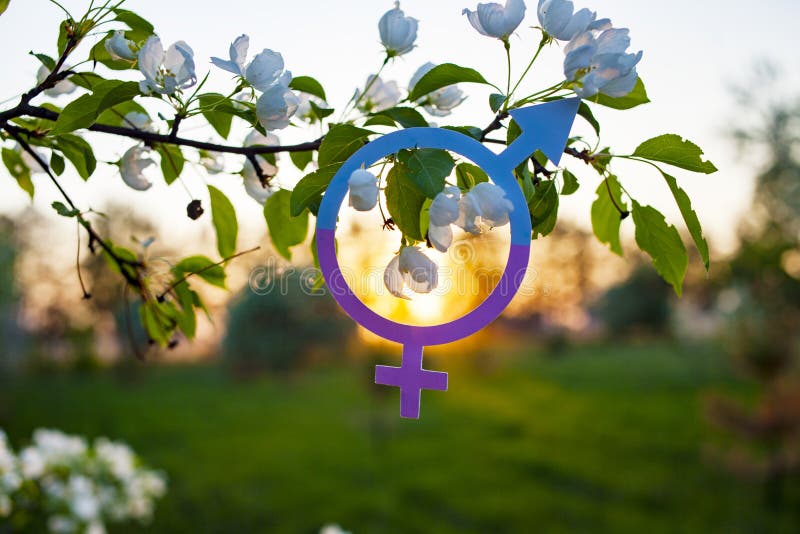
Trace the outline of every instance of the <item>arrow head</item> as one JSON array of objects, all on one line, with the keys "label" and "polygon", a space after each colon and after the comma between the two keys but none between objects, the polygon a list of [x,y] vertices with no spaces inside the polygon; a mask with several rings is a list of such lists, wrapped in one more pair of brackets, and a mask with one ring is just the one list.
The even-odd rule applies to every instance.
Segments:
[{"label": "arrow head", "polygon": [[581,102],[581,98],[569,98],[532,106],[511,110],[510,114],[524,132],[516,142],[527,144],[529,154],[538,149],[542,151],[554,165],[558,165],[562,155]]}]

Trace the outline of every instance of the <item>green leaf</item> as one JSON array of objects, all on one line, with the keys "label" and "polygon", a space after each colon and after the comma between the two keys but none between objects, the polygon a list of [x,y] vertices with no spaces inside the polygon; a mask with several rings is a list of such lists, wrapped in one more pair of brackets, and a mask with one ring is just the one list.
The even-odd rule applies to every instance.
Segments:
[{"label": "green leaf", "polygon": [[301,152],[290,152],[290,158],[295,166],[301,171],[305,170],[305,169],[313,160],[313,151],[303,151]]},{"label": "green leaf", "polygon": [[224,111],[225,108],[221,106],[227,99],[223,95],[216,93],[208,93],[199,96],[198,101],[204,117],[208,122],[222,138],[227,139],[230,133],[232,125],[233,115]]},{"label": "green leaf", "polygon": [[65,162],[62,156],[54,151],[51,155],[50,164],[50,168],[58,177],[64,172],[65,168]]},{"label": "green leaf", "polygon": [[581,101],[578,111],[578,115],[585,119],[592,127],[597,135],[600,136],[600,125],[593,113],[591,109],[585,102]]},{"label": "green leaf", "polygon": [[[55,60],[48,55],[39,53],[35,53],[31,51],[29,53],[37,58],[48,70],[52,72],[56,65]],[[2,5],[0,3],[0,8]]]},{"label": "green leaf", "polygon": [[166,346],[169,342],[176,322],[174,318],[177,316],[177,311],[171,303],[166,301],[161,303],[149,299],[148,301],[142,302],[139,308],[140,319],[150,339],[162,347]]},{"label": "green leaf", "polygon": [[0,15],[2,15],[7,9],[9,5],[10,1],[11,0],[0,0]]},{"label": "green leaf", "polygon": [[59,29],[59,33],[57,39],[57,49],[59,57],[65,51],[69,39],[68,34],[68,30],[71,26],[71,21],[65,20],[60,23]]},{"label": "green leaf", "polygon": [[197,323],[195,309],[195,299],[199,299],[199,295],[192,291],[186,281],[182,281],[176,285],[173,289],[177,297],[178,303],[180,304],[182,311],[176,318],[178,327],[188,339],[193,339],[196,334],[196,329]]},{"label": "green leaf", "polygon": [[323,193],[338,170],[340,165],[336,164],[321,168],[305,176],[297,183],[292,192],[290,202],[290,212],[292,216],[298,216],[307,208],[315,214],[321,202]]},{"label": "green leaf", "polygon": [[66,106],[57,120],[52,135],[58,135],[82,128],[87,128],[94,124],[102,112],[118,104],[132,99],[139,94],[139,85],[135,82],[125,82],[114,80],[108,80],[97,85],[92,93],[80,97]]},{"label": "green leaf", "polygon": [[160,166],[166,182],[169,185],[175,181],[181,174],[183,170],[185,162],[184,156],[179,146],[161,143],[154,146],[161,157]]},{"label": "green leaf", "polygon": [[154,33],[154,26],[149,22],[137,14],[129,10],[118,8],[114,8],[115,20],[122,22],[128,26],[131,30],[126,32],[126,38],[138,43],[138,42],[143,41],[148,37]]},{"label": "green leaf", "polygon": [[577,177],[573,173],[566,169],[562,171],[563,184],[561,192],[561,195],[567,196],[572,194],[576,192],[579,188],[579,183]]},{"label": "green leaf", "polygon": [[306,76],[293,77],[288,87],[294,90],[303,92],[317,97],[326,102],[327,98],[323,86],[317,80],[312,77]]},{"label": "green leaf", "polygon": [[692,206],[690,199],[683,189],[679,187],[676,179],[659,169],[667,183],[674,197],[689,231],[704,263],[707,272],[710,266],[710,257],[708,244],[704,236],[700,222],[697,215]]},{"label": "green leaf", "polygon": [[489,104],[492,112],[496,113],[502,107],[505,102],[507,97],[505,95],[497,93],[489,95]]},{"label": "green leaf", "polygon": [[425,119],[419,112],[412,108],[406,107],[394,107],[376,113],[370,114],[370,118],[383,117],[389,118],[394,123],[400,124],[403,128],[420,127],[428,127],[429,123]]},{"label": "green leaf", "polygon": [[453,170],[455,163],[451,155],[445,150],[425,148],[413,150],[404,150],[400,152],[399,159],[407,169],[407,176],[422,194],[432,199],[444,189],[446,179]]},{"label": "green leaf", "polygon": [[633,218],[636,228],[635,234],[637,245],[653,259],[654,266],[663,279],[672,285],[677,295],[682,296],[682,285],[688,265],[688,257],[679,233],[675,227],[667,224],[663,215],[655,209],[649,206],[642,206],[633,201]]},{"label": "green leaf", "polygon": [[313,101],[308,101],[312,112],[312,116],[317,119],[321,120],[333,114],[335,110],[332,108],[323,108],[318,105]]},{"label": "green leaf", "polygon": [[103,124],[115,126],[123,126],[129,128],[133,126],[125,120],[126,115],[133,112],[140,113],[149,116],[145,108],[133,100],[129,100],[106,110],[102,113],[101,113],[96,122],[98,124]]},{"label": "green leaf", "polygon": [[632,92],[625,96],[615,98],[600,94],[588,100],[598,104],[615,109],[622,110],[630,109],[650,102],[644,84],[639,77]]},{"label": "green leaf", "polygon": [[599,185],[596,191],[596,199],[591,206],[591,220],[594,234],[601,243],[608,244],[611,251],[621,256],[623,252],[620,239],[620,229],[622,218],[620,213],[615,206],[611,199],[611,194],[618,207],[623,210],[627,210],[627,206],[622,199],[621,187],[615,176],[610,176]]},{"label": "green leaf", "polygon": [[429,71],[415,84],[408,97],[408,101],[413,102],[426,95],[440,88],[459,83],[475,83],[491,85],[479,72],[473,69],[463,67],[450,63],[446,63],[437,66]]},{"label": "green leaf", "polygon": [[108,80],[93,72],[78,72],[69,77],[69,80],[80,87],[93,91],[98,85]]},{"label": "green leaf", "polygon": [[354,153],[364,145],[368,136],[374,132],[347,124],[338,124],[333,126],[325,136],[322,142],[319,150],[318,163],[320,167],[325,167],[332,164],[344,162]]},{"label": "green leaf", "polygon": [[719,170],[709,161],[702,161],[703,151],[698,146],[676,134],[666,134],[646,141],[637,147],[633,156],[653,161],[657,161],[695,172],[710,174]]},{"label": "green leaf", "polygon": [[290,206],[292,192],[282,189],[272,195],[265,204],[264,213],[273,245],[278,252],[287,260],[291,260],[291,254],[290,247],[301,244],[306,238],[308,231],[308,212],[304,211],[297,217],[292,216]]},{"label": "green leaf", "polygon": [[419,190],[409,176],[409,170],[401,163],[396,163],[388,173],[385,193],[388,211],[397,227],[407,236],[417,241],[424,241],[424,237],[421,233],[420,224],[420,213],[426,198]]},{"label": "green leaf", "polygon": [[61,152],[73,165],[81,178],[86,180],[92,175],[96,168],[96,159],[90,144],[85,140],[77,135],[69,134],[60,135],[55,138],[55,148]]},{"label": "green leaf", "polygon": [[226,289],[226,274],[224,268],[205,256],[200,255],[196,255],[182,259],[174,268],[182,273],[177,277],[179,278],[189,274],[194,274],[210,284],[223,289]]},{"label": "green leaf", "polygon": [[227,258],[233,255],[236,249],[238,234],[238,223],[234,208],[229,199],[219,190],[210,185],[208,186],[212,215],[212,221],[216,232],[217,240],[217,248],[219,253],[222,258]]},{"label": "green leaf", "polygon": [[532,228],[532,238],[535,239],[549,235],[555,227],[557,219],[559,204],[559,197],[556,185],[554,180],[544,180],[537,185],[533,196],[528,203],[531,218]]},{"label": "green leaf", "polygon": [[471,190],[477,183],[488,182],[489,178],[485,171],[476,165],[469,163],[460,163],[455,168],[457,180],[457,186],[463,191]]},{"label": "green leaf", "polygon": [[55,201],[51,205],[54,210],[61,216],[69,218],[77,217],[81,213],[76,209],[71,209],[61,202]]},{"label": "green leaf", "polygon": [[380,126],[395,127],[396,123],[393,119],[388,116],[380,114],[370,116],[364,123],[364,126]]},{"label": "green leaf", "polygon": [[3,147],[2,150],[2,160],[11,175],[17,182],[20,188],[27,193],[33,200],[34,192],[34,185],[31,179],[31,174],[30,170],[24,162],[20,153],[12,149]]}]

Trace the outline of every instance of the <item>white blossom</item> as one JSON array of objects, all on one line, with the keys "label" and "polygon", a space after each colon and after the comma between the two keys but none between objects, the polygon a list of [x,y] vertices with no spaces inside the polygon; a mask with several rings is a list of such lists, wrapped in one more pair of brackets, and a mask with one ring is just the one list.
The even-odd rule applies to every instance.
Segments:
[{"label": "white blossom", "polygon": [[[271,186],[262,183],[254,166],[249,158],[245,160],[243,172],[245,190],[249,196],[261,204],[265,204],[268,199],[275,191]],[[266,136],[254,129],[245,139],[244,146],[276,146],[280,144],[279,138],[271,133]],[[278,168],[262,156],[256,154],[255,158],[259,165],[262,174],[266,177],[274,177],[278,172]]]},{"label": "white blossom", "polygon": [[596,20],[596,13],[585,8],[573,13],[574,9],[573,2],[569,0],[539,0],[537,13],[540,24],[546,33],[559,40],[568,41],[588,30],[601,30],[610,28],[611,24],[609,19]]},{"label": "white blossom", "polygon": [[401,249],[399,254],[394,256],[387,266],[384,273],[384,284],[391,294],[397,297],[405,299],[410,298],[402,292],[405,287],[414,292],[423,294],[432,292],[438,285],[438,266],[416,247],[406,246]]},{"label": "white blossom", "polygon": [[120,173],[124,183],[134,190],[143,191],[147,190],[152,186],[152,182],[145,177],[144,170],[149,166],[155,163],[152,159],[145,157],[148,152],[144,147],[136,145],[128,149],[122,157],[120,164]]},{"label": "white blossom", "polygon": [[126,39],[124,30],[116,30],[113,35],[105,40],[104,47],[111,57],[115,60],[135,61],[138,58],[135,52],[136,46],[133,41]]},{"label": "white blossom", "polygon": [[523,0],[507,0],[505,6],[495,3],[486,3],[478,4],[476,12],[465,9],[461,13],[467,15],[469,21],[473,28],[483,35],[503,40],[507,40],[510,35],[516,30],[524,18],[526,7]]},{"label": "white blossom", "polygon": [[455,223],[466,231],[476,235],[481,232],[480,223],[490,227],[498,227],[509,223],[509,215],[513,208],[513,204],[507,199],[503,189],[489,182],[483,182],[476,185],[459,200],[459,216]]},{"label": "white blossom", "polygon": [[[440,88],[422,97],[419,101],[423,105],[425,110],[431,115],[441,117],[449,115],[453,109],[462,103],[466,97],[463,92],[456,84]],[[427,62],[418,69],[412,77],[409,83],[409,92],[413,91],[413,89],[422,77],[437,65]]]},{"label": "white blossom", "polygon": [[342,529],[339,525],[335,524],[330,524],[323,526],[319,533],[320,534],[351,534],[350,532]]},{"label": "white blossom", "polygon": [[124,122],[126,126],[130,126],[141,131],[154,132],[155,130],[152,121],[149,116],[145,113],[135,111],[131,111],[124,116]]},{"label": "white blossom", "polygon": [[359,110],[366,112],[379,112],[393,107],[400,102],[401,96],[397,83],[393,81],[385,82],[376,75],[370,75],[367,79],[363,96],[361,90],[357,90],[354,98],[359,101]]},{"label": "white blossom", "polygon": [[358,169],[352,173],[348,181],[349,191],[349,205],[359,211],[371,211],[376,205],[378,200],[379,190],[377,178],[371,173],[363,169]]},{"label": "white blossom", "polygon": [[[56,83],[54,87],[45,90],[44,94],[51,97],[56,97],[62,95],[70,94],[76,90],[77,85],[68,79],[64,79]],[[52,71],[42,64],[37,72],[37,83],[41,83],[48,77],[51,72]],[[66,65],[63,69],[67,70],[70,68]]]},{"label": "white blossom", "polygon": [[400,2],[395,2],[394,8],[386,12],[381,18],[379,22],[379,30],[381,41],[386,50],[388,56],[393,57],[405,54],[412,50],[417,37],[418,21],[411,17],[405,16],[404,12],[400,9]]},{"label": "white blossom", "polygon": [[140,89],[145,94],[155,93],[165,95],[171,95],[180,90],[188,88],[196,84],[197,80],[193,55],[193,51],[185,41],[179,41],[171,45],[168,50],[164,51],[160,38],[156,36],[150,36],[140,50],[138,54],[138,67],[145,79],[140,82]]},{"label": "white blossom", "polygon": [[292,77],[290,72],[286,71],[277,82],[264,91],[256,103],[256,114],[260,124],[267,130],[277,130],[285,128],[290,124],[291,117],[294,115],[300,102],[298,96],[288,87]]},{"label": "white blossom", "polygon": [[284,61],[280,53],[267,49],[257,54],[249,64],[245,66],[249,45],[249,36],[241,35],[234,40],[229,49],[229,60],[225,60],[218,57],[212,57],[211,60],[214,65],[233,74],[244,77],[249,84],[259,91],[264,92],[277,83],[284,72]]},{"label": "white blossom", "polygon": [[205,168],[208,173],[213,175],[224,172],[225,166],[225,159],[222,153],[211,151],[199,150],[199,163]]},{"label": "white blossom", "polygon": [[429,209],[429,218],[428,239],[435,249],[441,252],[445,252],[452,244],[453,236],[451,225],[458,220],[460,210],[459,209],[460,191],[457,187],[449,186],[434,198]]},{"label": "white blossom", "polygon": [[629,29],[608,29],[596,36],[592,31],[583,32],[571,40],[565,48],[564,72],[567,80],[577,82],[577,87],[573,90],[582,98],[589,98],[599,93],[614,97],[626,96],[632,91],[638,78],[635,67],[642,58],[643,52],[632,54],[626,53],[630,43]]}]

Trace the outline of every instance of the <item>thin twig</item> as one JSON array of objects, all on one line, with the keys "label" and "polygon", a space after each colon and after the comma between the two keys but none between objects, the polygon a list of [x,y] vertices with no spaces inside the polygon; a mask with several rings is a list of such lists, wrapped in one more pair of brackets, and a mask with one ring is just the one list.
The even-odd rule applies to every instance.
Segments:
[{"label": "thin twig", "polygon": [[162,301],[172,290],[192,276],[199,275],[215,267],[217,267],[232,260],[257,251],[262,247],[259,246],[233,255],[211,265],[209,265],[197,271],[185,274],[183,277],[171,284],[159,295],[158,300]]}]

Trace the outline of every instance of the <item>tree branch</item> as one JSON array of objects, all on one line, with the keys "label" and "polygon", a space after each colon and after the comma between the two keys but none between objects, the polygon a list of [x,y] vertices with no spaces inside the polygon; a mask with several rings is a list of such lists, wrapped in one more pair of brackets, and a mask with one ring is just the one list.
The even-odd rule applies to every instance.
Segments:
[{"label": "tree branch", "polygon": [[[94,124],[87,129],[91,131],[126,137],[140,140],[146,143],[159,143],[185,146],[215,152],[237,154],[246,156],[251,155],[287,152],[300,152],[318,150],[321,145],[322,137],[310,142],[293,145],[263,146],[239,146],[225,145],[174,136],[170,134],[166,135],[120,126],[113,126],[101,124]],[[24,115],[54,121],[58,120],[59,114],[46,108],[21,103],[21,104],[5,112],[0,113],[0,127],[9,120]]]},{"label": "tree branch", "polygon": [[49,166],[31,146],[23,139],[21,134],[27,134],[27,131],[8,124],[2,126],[36,162],[44,171],[59,191],[64,199],[72,209],[78,212],[77,218],[79,222],[86,230],[90,238],[89,247],[92,248],[95,243],[99,243],[100,247],[112,258],[117,265],[120,272],[129,284],[137,288],[141,288],[141,281],[129,273],[124,267],[129,266],[137,269],[143,266],[140,262],[133,262],[124,258],[119,257],[116,253],[96,231],[88,220],[81,215],[80,211],[70,197],[63,188],[51,170]]}]

